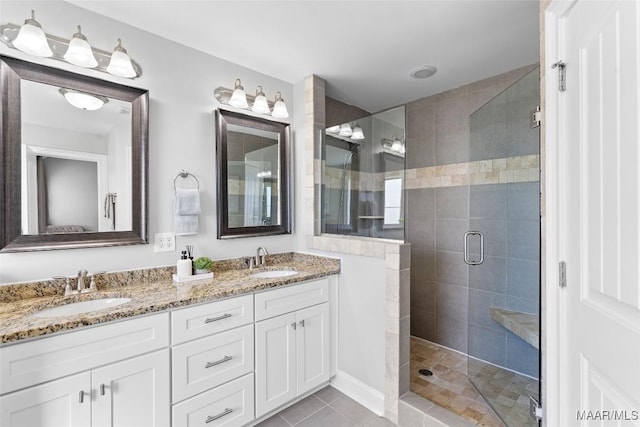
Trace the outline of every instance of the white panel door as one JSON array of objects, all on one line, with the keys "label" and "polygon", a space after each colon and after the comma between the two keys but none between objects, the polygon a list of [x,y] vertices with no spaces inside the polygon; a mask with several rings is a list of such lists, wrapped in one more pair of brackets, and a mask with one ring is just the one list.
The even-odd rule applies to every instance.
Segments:
[{"label": "white panel door", "polygon": [[86,427],[90,425],[91,415],[90,374],[86,372],[16,392],[0,397],[0,426],[7,427]]},{"label": "white panel door", "polygon": [[[620,425],[610,417],[635,418],[625,425],[637,425],[640,406],[640,163],[639,53],[640,41],[640,1],[592,1],[578,0],[559,22],[558,51],[566,66],[566,91],[560,94],[559,126],[561,137],[559,141],[559,255],[567,264],[567,287],[561,291],[562,335],[560,341],[560,401],[546,404],[559,406],[561,426]],[[555,71],[548,70],[548,79],[556,79]]]},{"label": "white panel door", "polygon": [[259,322],[255,324],[256,348],[256,364],[255,368],[256,388],[256,417],[259,417],[297,397],[296,382],[296,313],[290,313]]},{"label": "white panel door", "polygon": [[329,358],[329,303],[325,303],[298,311],[296,317],[298,324],[296,340],[297,350],[297,374],[298,394],[302,394],[329,380],[330,367]]},{"label": "white panel door", "polygon": [[92,371],[92,384],[94,397],[92,417],[92,427],[157,427],[170,425],[170,408],[169,349],[160,351],[109,365]]}]

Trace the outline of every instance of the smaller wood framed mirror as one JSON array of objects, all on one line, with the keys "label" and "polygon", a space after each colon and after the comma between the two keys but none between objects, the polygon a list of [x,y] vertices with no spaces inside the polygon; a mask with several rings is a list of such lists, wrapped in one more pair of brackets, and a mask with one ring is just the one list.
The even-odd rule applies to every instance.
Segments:
[{"label": "smaller wood framed mirror", "polygon": [[216,110],[217,137],[216,144],[217,172],[217,213],[218,223],[217,238],[222,239],[281,234],[291,234],[290,197],[290,125],[223,110]]}]

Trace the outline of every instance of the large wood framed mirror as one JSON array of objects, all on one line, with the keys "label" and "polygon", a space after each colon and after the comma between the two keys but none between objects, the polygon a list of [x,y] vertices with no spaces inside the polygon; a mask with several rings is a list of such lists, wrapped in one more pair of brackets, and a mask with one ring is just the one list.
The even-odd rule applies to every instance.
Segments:
[{"label": "large wood framed mirror", "polygon": [[12,58],[0,56],[0,78],[2,98],[0,105],[0,177],[0,210],[3,216],[0,222],[0,252],[12,252],[138,244],[147,244],[148,164],[148,91]]},{"label": "large wood framed mirror", "polygon": [[281,234],[291,233],[290,212],[290,165],[289,161],[290,143],[290,126],[284,123],[276,122],[223,110],[216,110],[217,136],[216,150],[217,158],[217,197],[218,239]]}]

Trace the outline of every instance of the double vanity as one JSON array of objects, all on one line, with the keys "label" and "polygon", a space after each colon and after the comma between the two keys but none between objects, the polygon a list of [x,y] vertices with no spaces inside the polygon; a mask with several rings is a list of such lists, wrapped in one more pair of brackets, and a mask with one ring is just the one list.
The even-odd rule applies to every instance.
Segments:
[{"label": "double vanity", "polygon": [[[335,372],[337,275],[340,271],[340,260],[296,253],[269,255],[265,268],[249,271],[241,260],[226,260],[215,263],[214,278],[174,285],[171,279],[172,267],[106,274],[97,278],[97,292],[64,297],[64,283],[44,282],[0,287],[0,423],[6,427],[36,425],[85,426],[135,425],[140,426],[236,426],[249,425],[326,384]],[[119,299],[120,304],[104,307],[108,300]]]}]

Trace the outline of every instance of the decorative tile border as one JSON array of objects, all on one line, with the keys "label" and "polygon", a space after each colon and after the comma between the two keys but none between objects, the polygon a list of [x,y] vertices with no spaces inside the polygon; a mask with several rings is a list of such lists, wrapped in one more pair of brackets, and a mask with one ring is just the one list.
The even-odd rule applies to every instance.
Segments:
[{"label": "decorative tile border", "polygon": [[470,185],[507,183],[539,181],[539,155],[528,155],[512,157],[436,166],[412,169],[406,170],[406,178],[405,189],[414,189]]},{"label": "decorative tile border", "polygon": [[[416,189],[471,185],[526,182],[534,182],[539,181],[539,155],[525,155],[512,157],[436,166],[412,169],[407,170],[405,176],[405,189]],[[351,182],[351,188],[356,188],[362,191],[383,191],[385,179],[403,177],[402,171],[396,171],[380,173],[349,171]],[[324,180],[322,184],[328,188],[337,189],[342,188],[343,168],[322,166]]]}]

